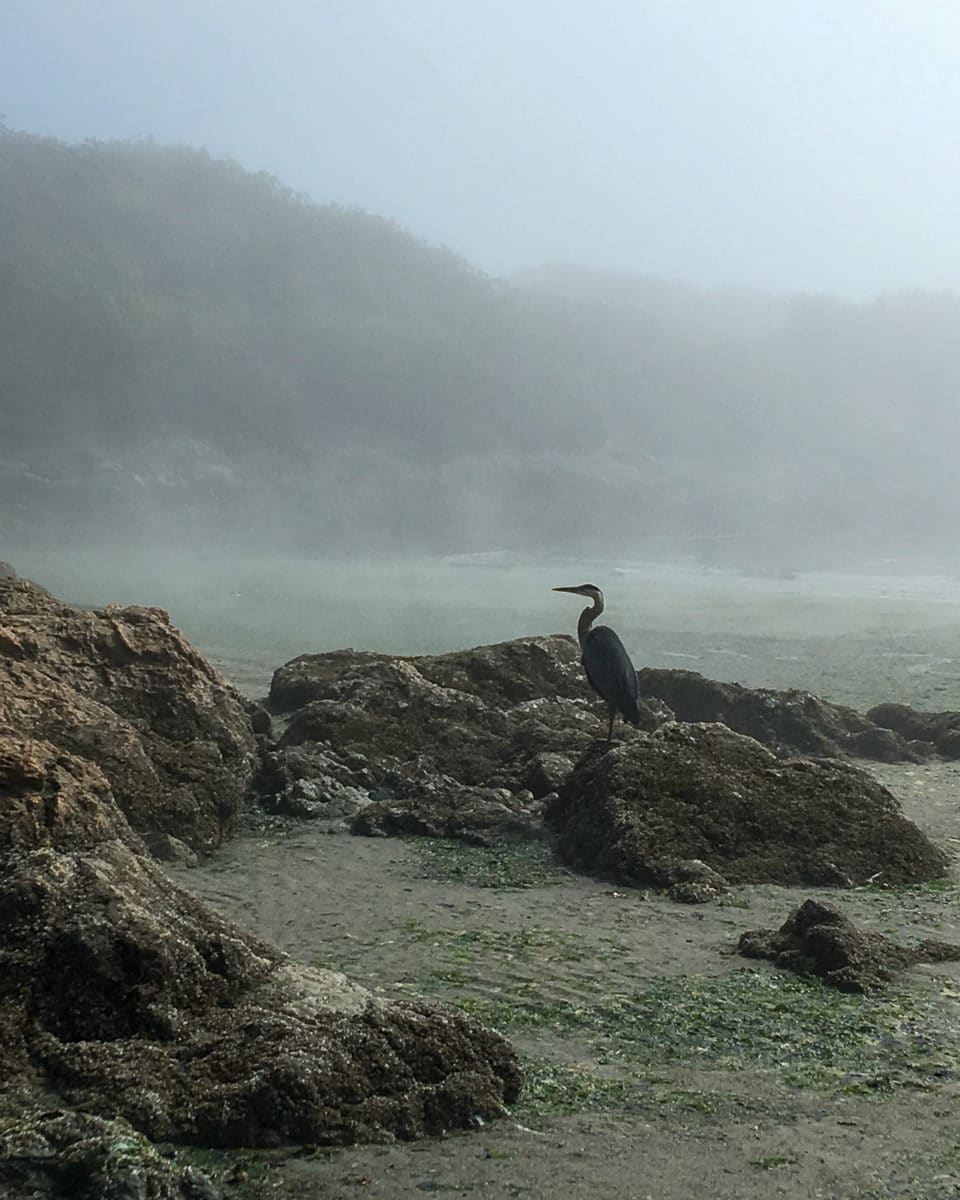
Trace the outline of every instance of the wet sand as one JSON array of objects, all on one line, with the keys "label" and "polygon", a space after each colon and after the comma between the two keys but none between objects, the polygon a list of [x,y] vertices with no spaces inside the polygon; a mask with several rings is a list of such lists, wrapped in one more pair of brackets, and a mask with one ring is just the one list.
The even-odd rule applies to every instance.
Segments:
[{"label": "wet sand", "polygon": [[[200,870],[177,870],[177,879],[224,914],[304,961],[339,968],[386,996],[424,995],[466,1008],[510,1035],[530,1063],[530,1086],[511,1116],[470,1133],[413,1144],[225,1156],[215,1169],[247,1172],[241,1195],[407,1198],[424,1192],[466,1196],[700,1197],[941,1197],[960,1192],[956,1107],[960,1084],[960,965],[915,968],[881,1001],[840,995],[731,953],[742,930],[779,924],[810,891],[765,886],[741,888],[720,904],[689,907],[552,868],[547,857],[486,856],[479,851],[323,833],[306,824],[245,834]],[[897,891],[820,892],[855,919],[908,941],[934,936],[960,942],[960,887],[950,883]],[[939,763],[875,770],[915,820],[954,857],[960,844],[960,765]]]}]

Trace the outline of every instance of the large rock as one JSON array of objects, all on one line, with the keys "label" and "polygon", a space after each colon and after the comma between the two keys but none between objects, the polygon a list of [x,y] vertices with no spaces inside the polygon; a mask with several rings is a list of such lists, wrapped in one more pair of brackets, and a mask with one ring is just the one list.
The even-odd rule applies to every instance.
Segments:
[{"label": "large rock", "polygon": [[531,754],[543,749],[585,748],[601,729],[600,706],[590,706],[576,646],[569,637],[530,638],[441,656],[407,658],[345,652],[301,657],[276,671],[270,691],[270,705],[280,712],[296,706],[279,746],[283,748],[316,742],[328,742],[340,752],[347,749],[394,770],[398,764],[415,767],[420,773],[445,774],[466,785],[497,787],[512,785]]},{"label": "large rock", "polygon": [[746,932],[739,938],[738,951],[748,957],[769,959],[779,966],[804,975],[816,975],[832,986],[844,991],[862,993],[880,988],[894,979],[899,972],[914,964],[960,960],[960,946],[930,938],[913,947],[903,946],[876,932],[858,927],[833,906],[816,900],[807,900],[793,912],[779,930],[760,929]]},{"label": "large rock", "polygon": [[160,609],[113,606],[92,612],[64,604],[30,581],[0,577],[0,734],[46,740],[99,766],[119,806],[135,829],[150,836],[155,850],[170,851],[172,838],[201,853],[215,848],[234,823],[246,799],[256,768],[258,747],[246,702],[170,623]]},{"label": "large rock", "polygon": [[833,704],[802,690],[749,689],[739,684],[714,681],[690,670],[645,668],[638,671],[640,695],[664,702],[681,722],[722,723],[734,731],[751,737],[780,754],[797,754],[834,757],[847,754],[883,762],[918,761],[932,752],[932,747],[909,743],[894,726],[886,726],[869,712],[866,717],[845,706]]},{"label": "large rock", "polygon": [[63,751],[47,742],[0,736],[0,857],[12,850],[28,851],[47,846],[69,851],[88,849],[107,839],[118,839],[135,849],[143,849],[143,843],[131,828],[115,801],[108,781],[96,764]]},{"label": "large rock", "polygon": [[754,740],[732,732],[723,725],[673,723],[609,748],[599,744],[582,758],[544,814],[557,833],[559,854],[571,865],[634,884],[675,885],[679,864],[698,859],[733,883],[854,885],[875,878],[889,885],[937,878],[945,873],[948,861],[917,827],[903,817],[893,796],[870,776],[847,762],[780,758]]},{"label": "large rock", "polygon": [[270,692],[271,703],[282,712],[296,709],[313,700],[329,699],[331,688],[350,678],[391,678],[377,669],[408,666],[415,676],[442,689],[473,696],[494,709],[508,709],[527,701],[548,698],[582,699],[587,693],[577,643],[567,635],[529,637],[433,656],[398,657],[351,650],[300,656],[275,671]]},{"label": "large rock", "polygon": [[76,1109],[109,1120],[121,1118],[152,1139],[221,1146],[265,1146],[287,1142],[335,1143],[439,1133],[499,1115],[519,1091],[521,1075],[515,1054],[505,1040],[457,1011],[379,1000],[338,973],[304,967],[217,916],[175,885],[143,851],[97,768],[47,744],[8,740],[0,745],[0,830],[0,1116],[12,1117],[32,1100]]},{"label": "large rock", "polygon": [[[591,694],[580,665],[578,647],[570,637],[530,637],[445,655],[403,658],[349,651],[299,657],[275,672],[268,703],[287,726],[264,771],[265,790],[280,808],[302,805],[307,783],[322,800],[314,815],[325,816],[331,803],[347,802],[343,789],[350,789],[357,810],[352,827],[362,833],[416,832],[480,838],[533,825],[538,811],[530,802],[544,795],[578,755],[606,732],[606,707]],[[653,729],[671,715],[661,704],[641,705],[644,727]],[[638,735],[634,728],[618,724],[617,735],[629,739]],[[318,765],[313,776],[305,775],[304,764],[311,759]],[[365,791],[369,805],[356,797]]]},{"label": "large rock", "polygon": [[11,1117],[0,1116],[0,1195],[21,1200],[36,1200],[39,1196],[70,1197],[103,1200],[222,1200],[223,1191],[196,1167],[179,1165],[169,1152],[162,1154],[123,1119],[104,1119],[85,1113],[31,1106]]},{"label": "large rock", "polygon": [[[257,749],[251,715],[238,696],[155,610],[110,608],[93,614],[62,604],[29,582],[4,581],[0,587],[0,1185],[25,1195],[84,1194],[164,1200],[211,1200],[217,1191],[201,1174],[161,1159],[143,1138],[217,1146],[262,1146],[412,1137],[458,1129],[501,1114],[518,1093],[522,1074],[510,1044],[458,1011],[380,1000],[337,973],[302,966],[212,913],[171,881],[151,859],[146,847],[210,849],[220,839],[250,786]],[[285,764],[302,782],[312,760],[307,746],[305,764]]]},{"label": "large rock", "polygon": [[875,724],[903,738],[930,744],[942,756],[953,759],[960,758],[960,713],[952,711],[942,712],[929,712],[919,711],[906,704],[884,703],[871,708],[866,715]]},{"label": "large rock", "polygon": [[[537,831],[541,801],[559,789],[579,756],[605,736],[605,707],[588,689],[574,639],[562,635],[529,638],[438,656],[398,657],[347,650],[299,657],[275,672],[268,702],[285,731],[266,761],[262,791],[283,811],[328,820],[329,826],[369,834],[422,833],[484,840],[508,832]],[[803,691],[778,692],[713,681],[691,671],[645,669],[640,671],[642,730],[617,723],[617,743],[627,746],[675,717],[690,724],[722,724],[761,743],[779,756],[864,757],[884,761],[918,761],[934,752],[934,747]],[[670,885],[689,883],[687,866],[670,872]]]}]

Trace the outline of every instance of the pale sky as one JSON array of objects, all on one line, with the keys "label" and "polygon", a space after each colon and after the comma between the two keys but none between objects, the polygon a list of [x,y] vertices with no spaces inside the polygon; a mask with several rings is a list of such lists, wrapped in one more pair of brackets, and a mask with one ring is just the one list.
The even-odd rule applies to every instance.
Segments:
[{"label": "pale sky", "polygon": [[72,140],[140,137],[199,146],[268,172],[319,201],[355,205],[394,219],[422,239],[448,246],[495,275],[555,260],[714,284],[832,292],[853,297],[902,288],[960,289],[960,2],[951,0],[363,0],[0,0],[0,114],[10,127]]}]

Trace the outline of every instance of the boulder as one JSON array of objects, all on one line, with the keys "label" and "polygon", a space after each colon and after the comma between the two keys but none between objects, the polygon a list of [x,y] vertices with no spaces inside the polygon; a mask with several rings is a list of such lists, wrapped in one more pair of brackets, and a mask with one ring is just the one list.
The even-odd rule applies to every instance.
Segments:
[{"label": "boulder", "polygon": [[[266,768],[263,787],[269,803],[283,810],[302,803],[305,783],[311,783],[323,797],[349,788],[357,809],[350,826],[359,833],[418,832],[486,839],[502,829],[528,825],[536,818],[529,802],[554,790],[575,758],[606,731],[605,706],[591,694],[580,665],[578,647],[570,637],[532,637],[439,656],[400,657],[345,651],[299,657],[275,672],[268,704],[286,725]],[[641,704],[643,727],[652,729],[672,715],[659,703]],[[638,735],[634,728],[618,724],[617,734],[628,739]]]},{"label": "boulder", "polygon": [[749,689],[739,684],[714,681],[690,670],[644,668],[637,672],[641,696],[664,702],[681,722],[718,723],[758,741],[781,755],[795,754],[834,757],[847,754],[883,762],[917,762],[930,753],[929,747],[913,746],[890,726],[884,728],[869,712],[866,717],[849,708],[827,702],[808,692],[796,690]]},{"label": "boulder", "polygon": [[113,606],[93,612],[65,604],[28,580],[0,578],[0,735],[43,740],[98,765],[129,824],[141,832],[166,835],[201,853],[213,850],[232,827],[249,794],[256,767],[258,747],[247,703],[170,623],[162,609]]},{"label": "boulder", "polygon": [[442,689],[475,697],[491,708],[506,709],[529,700],[558,697],[580,700],[587,692],[580,662],[580,651],[574,639],[566,635],[528,637],[441,655],[404,657],[347,650],[298,657],[274,672],[270,693],[271,705],[281,711],[292,711],[313,700],[329,699],[331,689],[347,678],[390,678],[377,670],[407,663],[415,676]]},{"label": "boulder", "polygon": [[884,703],[871,708],[866,715],[875,724],[896,736],[930,746],[943,757],[953,759],[960,758],[960,712],[929,712],[919,711],[906,704]]},{"label": "boulder", "polygon": [[815,975],[842,991],[861,993],[881,988],[907,967],[919,963],[960,961],[960,946],[930,938],[913,947],[905,947],[878,933],[858,927],[832,905],[811,899],[798,906],[778,931],[764,929],[745,932],[739,939],[738,951],[747,957],[768,959],[780,966],[804,975]]},{"label": "boulder", "polygon": [[840,760],[780,759],[760,743],[717,724],[686,724],[677,722],[611,747],[598,743],[583,756],[545,810],[545,819],[556,832],[558,853],[567,864],[629,883],[667,887],[677,883],[677,862],[696,859],[730,882],[851,886],[876,878],[889,885],[939,878],[946,873],[947,859],[914,825],[903,817],[892,794],[859,768]]},{"label": "boulder", "polygon": [[338,973],[303,966],[216,915],[172,882],[144,851],[97,768],[46,743],[1,743],[0,874],[0,1117],[15,1117],[31,1100],[48,1108],[52,1103],[111,1121],[120,1118],[151,1139],[214,1146],[267,1146],[295,1142],[326,1144],[440,1133],[499,1115],[518,1093],[522,1074],[510,1043],[457,1010],[380,1000]]}]

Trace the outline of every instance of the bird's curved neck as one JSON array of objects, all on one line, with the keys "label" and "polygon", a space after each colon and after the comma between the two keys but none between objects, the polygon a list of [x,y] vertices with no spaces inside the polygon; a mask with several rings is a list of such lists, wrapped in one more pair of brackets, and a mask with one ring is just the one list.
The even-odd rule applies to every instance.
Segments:
[{"label": "bird's curved neck", "polygon": [[591,606],[583,610],[580,615],[577,629],[579,642],[582,649],[589,633],[592,623],[602,612],[604,608],[604,603],[602,597],[598,596],[593,602]]}]

